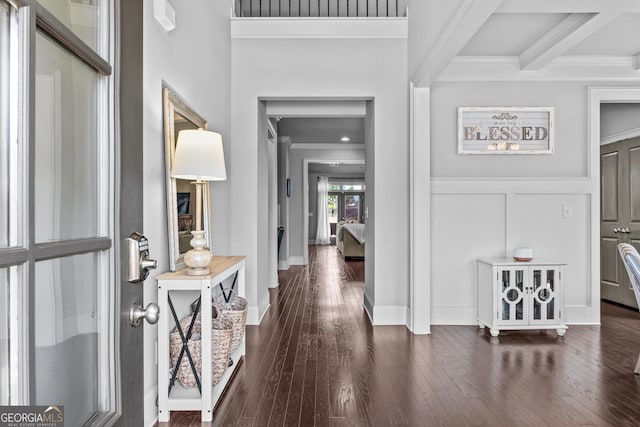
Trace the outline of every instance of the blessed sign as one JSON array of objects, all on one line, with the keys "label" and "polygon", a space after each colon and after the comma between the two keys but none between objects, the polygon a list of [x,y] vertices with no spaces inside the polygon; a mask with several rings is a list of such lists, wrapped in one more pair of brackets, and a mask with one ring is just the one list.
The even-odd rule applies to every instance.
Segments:
[{"label": "blessed sign", "polygon": [[553,154],[553,122],[554,108],[547,107],[458,107],[458,154]]}]

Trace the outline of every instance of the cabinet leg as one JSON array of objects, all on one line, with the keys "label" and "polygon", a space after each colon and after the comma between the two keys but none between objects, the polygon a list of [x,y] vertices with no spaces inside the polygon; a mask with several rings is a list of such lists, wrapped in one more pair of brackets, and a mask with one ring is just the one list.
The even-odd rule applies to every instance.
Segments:
[{"label": "cabinet leg", "polygon": [[567,328],[559,328],[557,329],[556,330],[557,334],[559,337],[563,337],[565,335]]},{"label": "cabinet leg", "polygon": [[482,329],[486,328],[485,327],[485,324],[481,323],[483,322],[478,321],[477,323],[479,328]]},{"label": "cabinet leg", "polygon": [[490,328],[490,333],[492,337],[496,337],[498,336],[500,331],[497,329]]}]

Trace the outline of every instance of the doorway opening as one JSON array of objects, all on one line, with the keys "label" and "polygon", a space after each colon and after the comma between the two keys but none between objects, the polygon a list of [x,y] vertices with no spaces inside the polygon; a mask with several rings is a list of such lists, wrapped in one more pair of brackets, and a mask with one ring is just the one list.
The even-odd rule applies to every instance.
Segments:
[{"label": "doorway opening", "polygon": [[[269,184],[258,184],[270,187],[265,202],[269,206],[264,212],[275,212],[267,227],[274,229],[276,238],[269,242],[269,248],[274,247],[275,259],[269,262],[268,277],[278,277],[277,270],[288,270],[290,266],[309,264],[309,245],[317,244],[318,216],[318,179],[325,176],[327,180],[327,202],[321,203],[323,218],[321,224],[326,221],[329,236],[327,244],[336,244],[339,223],[348,221],[364,224],[373,216],[372,198],[366,196],[374,190],[373,162],[366,162],[368,155],[373,156],[373,101],[365,99],[352,100],[315,100],[301,101],[263,100],[269,139],[276,142],[268,144],[265,151],[268,167]],[[373,301],[373,274],[368,274],[365,280],[365,301]],[[363,241],[373,241],[373,227],[363,234]],[[372,265],[364,269],[373,272]],[[373,242],[367,250],[373,250]]]},{"label": "doorway opening", "polygon": [[638,310],[638,302],[618,250],[619,243],[628,243],[640,250],[640,103],[601,103],[600,108],[600,181],[601,194],[600,201],[600,225],[601,269],[600,282],[601,300],[611,303]]}]

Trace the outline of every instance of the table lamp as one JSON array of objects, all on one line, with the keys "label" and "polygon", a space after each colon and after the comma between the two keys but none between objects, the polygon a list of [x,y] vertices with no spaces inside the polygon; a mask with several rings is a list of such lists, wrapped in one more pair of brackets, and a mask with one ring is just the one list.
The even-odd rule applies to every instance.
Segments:
[{"label": "table lamp", "polygon": [[226,180],[226,172],[221,134],[200,129],[197,130],[184,130],[179,132],[175,150],[171,174],[173,178],[192,180],[196,188],[196,201],[195,230],[191,232],[193,236],[190,244],[193,249],[189,250],[184,256],[184,261],[187,267],[186,274],[196,276],[206,275],[210,273],[210,264],[212,255],[206,247],[207,243],[204,237],[204,232],[202,228],[202,185],[204,181],[213,181]]}]

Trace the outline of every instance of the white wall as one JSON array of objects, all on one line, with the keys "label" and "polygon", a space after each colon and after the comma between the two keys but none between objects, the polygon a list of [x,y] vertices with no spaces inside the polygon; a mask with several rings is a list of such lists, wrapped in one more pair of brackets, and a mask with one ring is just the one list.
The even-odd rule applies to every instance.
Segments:
[{"label": "white wall", "polygon": [[[144,49],[143,54],[144,108],[144,232],[150,243],[150,255],[159,261],[159,267],[144,283],[144,303],[157,302],[155,275],[169,269],[165,185],[162,97],[163,80],[208,121],[209,129],[222,133],[229,181],[235,177],[234,172],[230,167],[230,138],[229,125],[230,85],[230,57],[231,53],[229,12],[230,2],[222,1],[193,0],[188,2],[172,1],[176,14],[176,29],[166,33],[153,17],[153,1],[144,1]],[[213,182],[211,199],[213,252],[219,254],[228,254],[230,249],[229,212],[229,182]],[[145,366],[145,425],[151,425],[157,416],[155,402],[157,391],[157,367],[154,363],[157,327],[145,323],[144,340],[145,358],[148,362]]]},{"label": "white wall", "polygon": [[[587,92],[584,84],[557,84],[525,82],[511,83],[507,82],[471,83],[439,83],[433,86],[431,92],[433,107],[431,121],[432,152],[431,169],[432,177],[517,177],[585,177],[587,173]],[[553,155],[519,155],[513,156],[457,155],[457,107],[464,106],[528,106],[555,107],[555,151]]]},{"label": "white wall", "polygon": [[635,131],[636,135],[640,129],[640,104],[609,104],[605,103],[601,105],[600,115],[601,121],[600,133],[601,139],[607,142],[607,139],[616,139],[616,136],[620,137],[630,131]]},{"label": "white wall", "polygon": [[[575,323],[594,322],[591,306],[598,303],[591,294],[591,218],[590,203],[594,195],[588,168],[589,154],[587,104],[587,86],[583,83],[550,83],[469,82],[465,83],[438,83],[431,87],[431,169],[432,173],[431,248],[432,324],[475,324],[476,308],[476,259],[481,257],[510,256],[514,247],[531,246],[535,257],[567,262],[565,282],[565,303],[567,307],[567,321]],[[456,108],[460,106],[550,106],[555,108],[555,153],[551,155],[485,156],[457,154]],[[563,206],[572,206],[572,218],[563,218]]]},{"label": "white wall", "polygon": [[[367,170],[375,170],[376,180],[375,197],[385,203],[375,208],[375,214],[384,226],[374,229],[377,242],[375,257],[385,260],[384,264],[375,264],[376,298],[375,304],[383,306],[407,307],[407,271],[408,236],[406,231],[408,198],[408,175],[407,113],[408,99],[406,38],[379,39],[338,39],[324,38],[286,39],[234,38],[232,42],[232,89],[231,106],[233,143],[231,149],[231,171],[236,173],[231,181],[232,187],[231,200],[232,252],[247,255],[246,276],[247,293],[251,308],[260,316],[257,305],[268,290],[268,272],[259,270],[257,260],[267,253],[257,240],[259,216],[267,208],[258,205],[258,102],[259,98],[347,98],[372,99],[375,103],[375,139],[382,142],[375,145],[375,165],[367,163]],[[400,229],[387,226],[400,223]],[[367,275],[367,280],[373,282],[373,275]],[[249,318],[247,322],[257,322],[255,318]],[[292,191],[296,192],[296,185],[292,183]],[[297,167],[292,159],[290,167]]]}]

